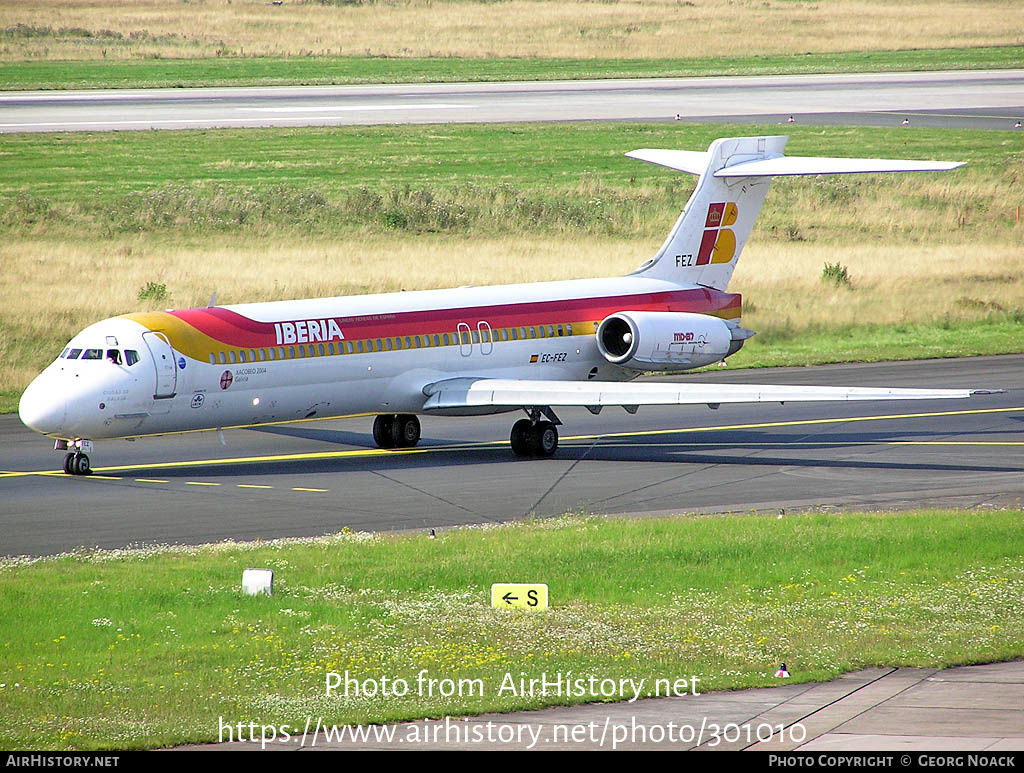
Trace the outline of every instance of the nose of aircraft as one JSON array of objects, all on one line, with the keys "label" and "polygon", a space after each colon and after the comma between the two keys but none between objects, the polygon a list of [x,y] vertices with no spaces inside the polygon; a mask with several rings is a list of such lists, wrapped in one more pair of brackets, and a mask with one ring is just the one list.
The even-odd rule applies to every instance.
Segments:
[{"label": "nose of aircraft", "polygon": [[24,392],[19,403],[19,415],[22,422],[27,426],[43,434],[60,434],[66,418],[67,404],[65,396],[55,383],[44,374],[34,380]]}]

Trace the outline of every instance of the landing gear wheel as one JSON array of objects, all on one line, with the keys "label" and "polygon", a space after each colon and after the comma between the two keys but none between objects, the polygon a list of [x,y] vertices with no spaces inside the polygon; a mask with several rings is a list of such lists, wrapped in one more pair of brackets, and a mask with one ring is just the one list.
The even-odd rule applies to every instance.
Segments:
[{"label": "landing gear wheel", "polygon": [[535,443],[534,439],[535,431],[535,425],[528,419],[521,419],[513,425],[510,436],[510,442],[513,452],[518,456],[524,457],[533,455]]},{"label": "landing gear wheel", "polygon": [[73,474],[80,475],[90,475],[91,469],[89,457],[85,454],[78,453],[73,455],[72,466]]},{"label": "landing gear wheel", "polygon": [[75,453],[68,453],[65,457],[64,462],[63,469],[65,473],[71,475],[76,474],[74,470],[74,461]]},{"label": "landing gear wheel", "polygon": [[533,429],[533,453],[538,456],[549,457],[553,455],[557,449],[558,445],[558,433],[554,423],[547,421],[541,421],[536,424]]},{"label": "landing gear wheel", "polygon": [[395,415],[379,415],[375,417],[373,428],[373,437],[376,444],[381,448],[394,448],[396,443],[394,436]]},{"label": "landing gear wheel", "polygon": [[374,419],[373,432],[374,441],[381,448],[410,448],[417,444],[421,435],[420,423],[416,415],[379,415]]},{"label": "landing gear wheel", "polygon": [[395,424],[398,430],[399,440],[398,447],[407,448],[414,447],[419,441],[421,434],[420,422],[415,415],[400,415],[395,417]]}]

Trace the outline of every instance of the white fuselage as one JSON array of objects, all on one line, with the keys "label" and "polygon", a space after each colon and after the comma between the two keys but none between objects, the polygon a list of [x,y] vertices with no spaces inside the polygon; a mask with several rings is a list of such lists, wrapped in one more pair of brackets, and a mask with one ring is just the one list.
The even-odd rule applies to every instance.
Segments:
[{"label": "white fuselage", "polygon": [[733,319],[739,318],[739,296],[653,278],[629,277],[316,299],[136,314],[100,321],[77,334],[62,354],[26,390],[19,409],[24,423],[54,438],[111,438],[356,414],[415,414],[424,411],[425,385],[457,377],[622,381],[634,377],[638,371],[611,364],[599,351],[594,334],[597,324],[609,314],[625,310],[686,311]]}]

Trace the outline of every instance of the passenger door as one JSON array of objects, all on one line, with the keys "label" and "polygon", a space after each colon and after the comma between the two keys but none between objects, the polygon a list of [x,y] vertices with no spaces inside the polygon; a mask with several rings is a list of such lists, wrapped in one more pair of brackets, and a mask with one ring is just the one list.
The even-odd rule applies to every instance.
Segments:
[{"label": "passenger door", "polygon": [[153,358],[156,374],[154,399],[165,399],[174,397],[177,383],[177,367],[175,361],[175,354],[165,334],[161,332],[143,332],[143,338]]}]

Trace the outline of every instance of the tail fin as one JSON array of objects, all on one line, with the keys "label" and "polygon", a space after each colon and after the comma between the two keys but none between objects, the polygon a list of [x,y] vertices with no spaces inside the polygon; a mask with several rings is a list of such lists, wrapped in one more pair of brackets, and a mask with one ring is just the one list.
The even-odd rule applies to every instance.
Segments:
[{"label": "tail fin", "polygon": [[666,240],[654,257],[638,269],[637,274],[724,290],[732,276],[739,256],[748,239],[759,211],[765,199],[772,176],[924,171],[943,171],[963,165],[957,162],[912,161],[900,160],[809,157],[786,157],[782,155],[788,136],[717,139],[706,152],[647,149],[631,151],[627,156],[699,176],[696,187]]}]

